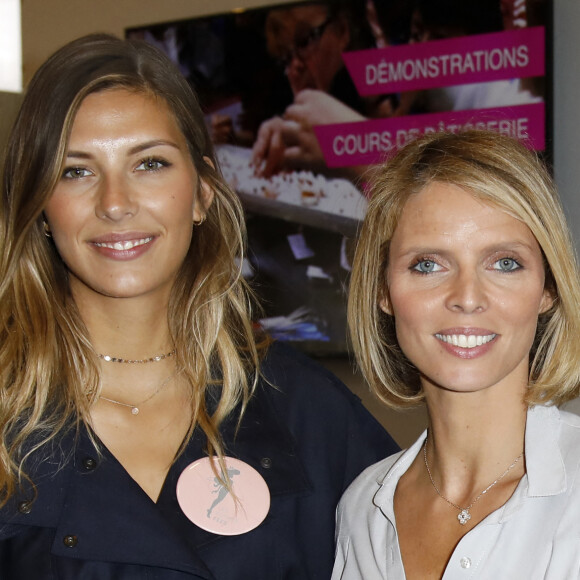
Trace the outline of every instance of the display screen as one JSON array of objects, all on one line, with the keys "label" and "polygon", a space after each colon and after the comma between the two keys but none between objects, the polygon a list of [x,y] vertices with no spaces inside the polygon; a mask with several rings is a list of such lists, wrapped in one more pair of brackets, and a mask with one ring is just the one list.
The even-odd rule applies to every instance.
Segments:
[{"label": "display screen", "polygon": [[551,42],[552,0],[343,0],[287,4],[152,25],[125,31],[128,38],[141,38],[162,48],[180,68],[198,94],[224,176],[241,198],[247,211],[249,251],[244,270],[264,303],[265,313],[260,322],[278,339],[291,341],[313,354],[341,354],[347,350],[345,303],[351,259],[358,225],[366,212],[367,197],[366,184],[374,166],[387,161],[403,144],[426,132],[484,128],[515,136],[550,161],[552,137]]}]

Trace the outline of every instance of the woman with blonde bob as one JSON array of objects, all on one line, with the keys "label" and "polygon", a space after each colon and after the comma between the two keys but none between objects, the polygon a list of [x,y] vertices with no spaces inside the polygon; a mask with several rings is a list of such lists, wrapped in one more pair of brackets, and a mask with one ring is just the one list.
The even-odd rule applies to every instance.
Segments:
[{"label": "woman with blonde bob", "polygon": [[9,141],[3,172],[0,224],[0,578],[231,579],[329,576],[332,565],[334,510],[340,494],[360,471],[396,445],[344,386],[327,373],[290,350],[272,344],[253,327],[252,295],[241,275],[246,231],[239,199],[221,177],[197,98],[166,55],[144,43],[95,34],[64,46],[41,67],[30,84]]},{"label": "woman with blonde bob", "polygon": [[580,382],[580,285],[574,250],[562,208],[547,171],[536,155],[514,140],[495,133],[468,131],[457,134],[430,134],[410,143],[375,173],[372,195],[354,260],[349,301],[349,321],[356,358],[373,392],[387,405],[401,408],[426,402],[429,426],[413,446],[368,468],[347,490],[338,508],[337,553],[333,579],[439,579],[467,574],[471,578],[579,578],[580,566],[576,539],[580,517],[578,470],[580,462],[580,418],[557,408],[578,395]]}]

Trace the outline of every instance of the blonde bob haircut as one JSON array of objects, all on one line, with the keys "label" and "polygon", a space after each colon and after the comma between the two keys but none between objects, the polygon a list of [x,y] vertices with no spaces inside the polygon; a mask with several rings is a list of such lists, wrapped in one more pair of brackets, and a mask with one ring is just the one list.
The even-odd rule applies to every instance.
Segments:
[{"label": "blonde bob haircut", "polygon": [[393,158],[377,169],[371,181],[371,197],[366,217],[362,226],[353,266],[348,307],[349,324],[354,351],[361,369],[373,392],[386,404],[396,407],[411,406],[424,400],[418,371],[408,360],[400,349],[395,330],[394,318],[380,310],[379,301],[389,296],[386,281],[390,243],[407,200],[433,182],[452,184],[462,188],[483,202],[499,208],[528,226],[538,242],[543,254],[545,266],[545,284],[553,299],[553,306],[539,318],[529,364],[529,386],[526,396],[527,404],[559,404],[578,396],[580,380],[580,283],[573,245],[560,202],[547,170],[536,155],[511,138],[487,131],[467,131],[457,134],[435,133],[424,136],[408,144]]},{"label": "blonde bob haircut", "polygon": [[255,387],[261,351],[256,342],[251,319],[253,300],[240,271],[244,255],[245,233],[243,213],[238,197],[223,181],[198,101],[188,83],[165,54],[145,42],[119,39],[108,35],[89,35],[66,45],[47,60],[31,81],[8,143],[2,177],[2,193],[0,223],[0,505],[10,497],[24,476],[23,467],[25,457],[71,428],[88,425],[89,409],[99,394],[99,366],[86,329],[69,290],[67,270],[51,239],[43,234],[43,211],[61,175],[72,124],[83,100],[88,94],[120,88],[166,102],[185,138],[199,178],[211,187],[214,197],[202,226],[193,228],[191,247],[179,272],[170,297],[168,321],[176,354],[177,370],[183,373],[191,386],[192,422],[187,440],[197,426],[204,432],[208,454],[224,455],[218,426],[236,407],[243,410]]}]

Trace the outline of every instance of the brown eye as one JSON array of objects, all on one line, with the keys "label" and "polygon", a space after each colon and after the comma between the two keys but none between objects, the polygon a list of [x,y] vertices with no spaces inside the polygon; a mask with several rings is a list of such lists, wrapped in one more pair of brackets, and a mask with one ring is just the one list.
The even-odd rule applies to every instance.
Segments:
[{"label": "brown eye", "polygon": [[63,172],[62,177],[68,179],[79,179],[88,176],[92,174],[88,169],[81,167],[68,167]]}]

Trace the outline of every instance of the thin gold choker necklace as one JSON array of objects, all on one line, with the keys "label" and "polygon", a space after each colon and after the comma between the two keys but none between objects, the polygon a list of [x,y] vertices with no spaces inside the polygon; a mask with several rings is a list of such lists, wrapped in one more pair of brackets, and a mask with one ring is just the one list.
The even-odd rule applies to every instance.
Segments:
[{"label": "thin gold choker necklace", "polygon": [[109,355],[104,355],[97,352],[97,357],[108,362],[112,362],[130,364],[143,364],[153,362],[158,362],[167,358],[171,357],[176,354],[176,349],[174,349],[167,353],[144,359],[125,359],[117,357],[113,357]]},{"label": "thin gold choker necklace", "polygon": [[99,399],[121,406],[131,408],[131,415],[138,415],[140,411],[140,407],[155,397],[171,380],[175,375],[174,373],[168,377],[155,389],[153,393],[149,395],[146,399],[137,404],[133,404],[125,403],[102,396],[99,396]]},{"label": "thin gold choker necklace", "polygon": [[427,459],[426,446],[427,448],[427,437],[423,447],[423,453],[425,465],[432,485],[439,496],[449,504],[460,512],[456,517],[461,525],[465,525],[471,518],[470,510],[477,501],[507,475],[523,456],[525,453],[521,453],[506,470],[503,474],[502,474],[479,494],[467,507],[463,508],[442,495],[434,481],[429,466]]}]

